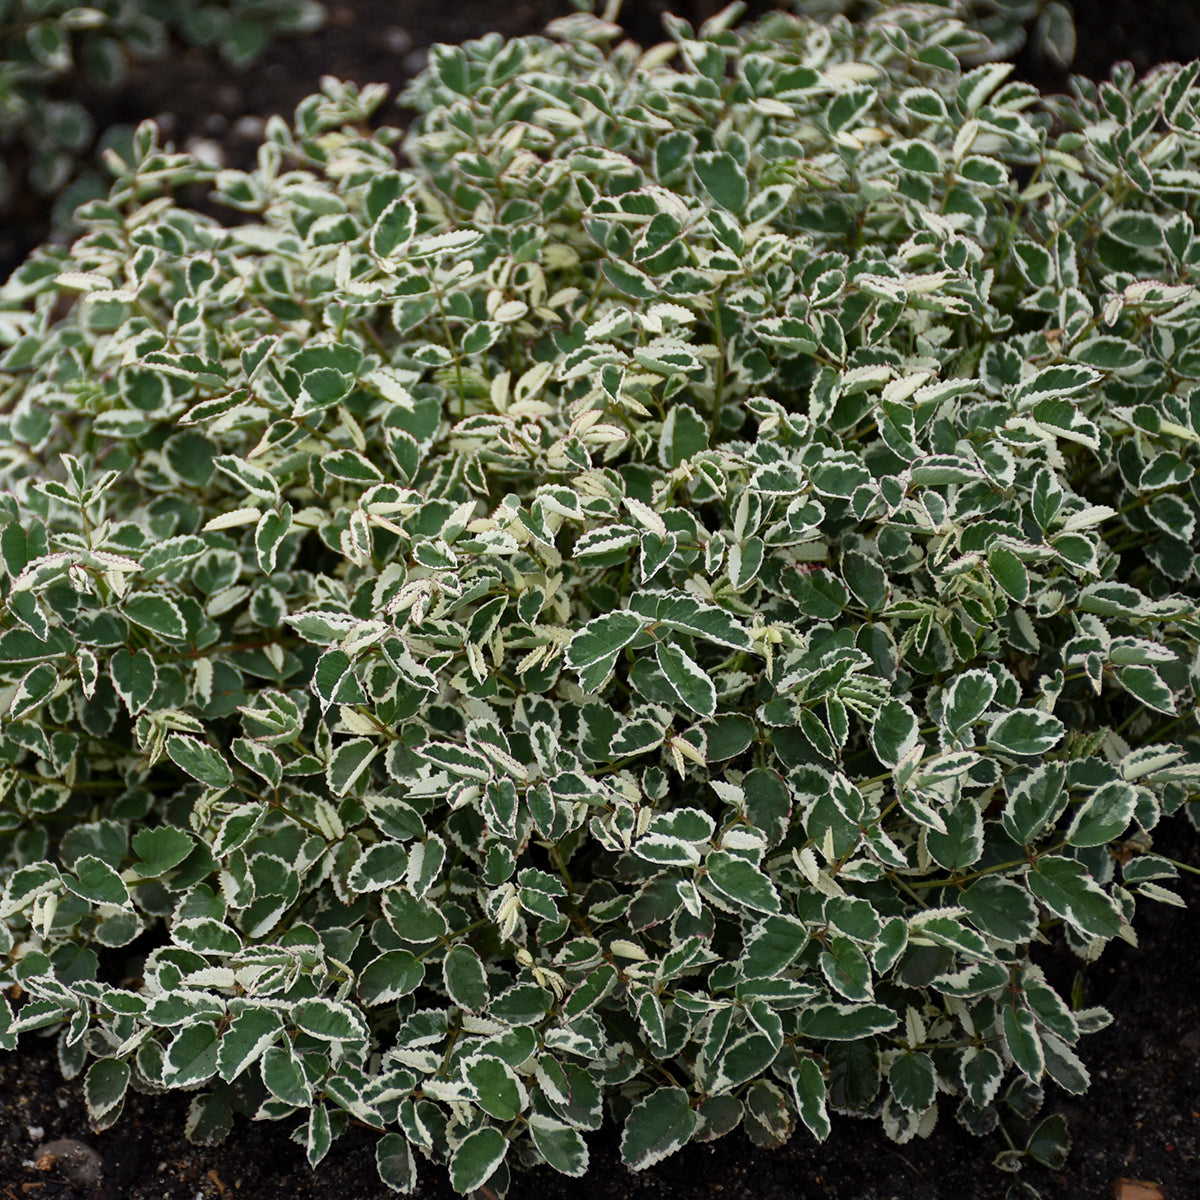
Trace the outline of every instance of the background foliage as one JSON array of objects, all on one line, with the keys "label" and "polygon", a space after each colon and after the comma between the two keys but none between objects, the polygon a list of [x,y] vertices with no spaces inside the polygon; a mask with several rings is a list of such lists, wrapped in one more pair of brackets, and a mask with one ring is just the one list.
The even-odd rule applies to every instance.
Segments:
[{"label": "background foliage", "polygon": [[58,94],[57,86],[70,76],[82,75],[92,86],[108,91],[119,86],[131,61],[161,57],[171,35],[219,54],[231,66],[243,68],[255,61],[275,33],[310,30],[321,20],[324,11],[312,0],[211,0],[207,3],[181,4],[168,0],[99,0],[84,6],[65,0],[0,0],[0,147],[9,166],[0,165],[0,206],[6,205],[19,181],[11,177],[14,163],[24,162],[23,173],[34,190],[45,195],[59,194],[78,171],[80,157],[90,148],[96,131],[84,104]]},{"label": "background foliage", "polygon": [[[214,172],[161,146],[147,125],[78,244],[38,254],[0,292],[3,611],[4,981],[23,998],[5,1033],[51,1029],[100,1126],[117,1120],[127,1087],[195,1089],[189,1131],[219,1138],[237,1110],[293,1119],[314,1164],[351,1117],[378,1128],[381,1177],[411,1188],[417,1152],[447,1162],[456,1188],[508,1187],[507,1152],[579,1175],[607,1105],[634,1168],[743,1124],[758,1145],[828,1130],[829,1110],[876,1115],[897,1141],[928,1133],[941,1107],[979,1133],[1038,1108],[1046,1079],[1077,1093],[1089,1083],[1076,1042],[1108,1018],[1057,994],[1030,955],[1053,936],[1088,958],[1131,929],[1138,897],[1169,901],[1173,864],[1152,852],[1154,824],[1196,800],[1195,352],[1195,65],[1043,100],[1000,65],[962,66],[987,50],[951,4],[892,6],[861,26],[776,15],[746,29],[668,23],[674,47],[644,54],[596,17],[568,18],[543,38],[439,48],[405,98],[422,112],[397,167],[395,134],[361,132],[382,91],[329,82],[287,125],[271,121],[255,173]],[[248,221],[227,227],[173,203],[172,188],[205,177]],[[1036,1129],[1027,1152],[1053,1162],[1065,1141],[1056,1120]]]}]

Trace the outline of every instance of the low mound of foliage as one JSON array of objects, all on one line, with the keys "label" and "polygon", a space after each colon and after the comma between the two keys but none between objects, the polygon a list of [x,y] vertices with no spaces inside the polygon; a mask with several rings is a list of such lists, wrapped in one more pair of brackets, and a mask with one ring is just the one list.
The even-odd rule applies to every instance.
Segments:
[{"label": "low mound of foliage", "polygon": [[[1043,98],[993,62],[954,2],[888,5],[861,26],[775,14],[750,27],[668,20],[669,43],[643,51],[591,15],[556,22],[546,37],[439,47],[404,99],[421,112],[398,157],[397,131],[363,132],[383,92],[330,81],[286,123],[272,119],[254,172],[208,172],[231,224],[182,208],[171,189],[208,170],[140,130],[107,200],[86,206],[77,244],[40,251],[0,290],[0,856],[2,1044],[29,1030],[53,1037],[99,1128],[118,1119],[126,1091],[190,1090],[189,1134],[219,1139],[237,1112],[292,1122],[314,1165],[351,1120],[377,1129],[380,1176],[403,1192],[423,1157],[446,1164],[456,1189],[506,1191],[515,1162],[585,1173],[588,1132],[614,1119],[634,1169],[743,1125],[758,1146],[828,1132],[831,1112],[877,1117],[898,1142],[929,1133],[940,1113],[980,1133],[1037,1113],[1045,1087],[1087,1089],[1082,1036],[1109,1018],[1052,988],[1032,951],[1055,942],[1088,959],[1132,931],[1140,899],[1176,902],[1153,829],[1200,798],[1196,539],[1200,388],[1198,64]],[[1000,1161],[1059,1160],[1066,1131],[1052,1116]]]}]

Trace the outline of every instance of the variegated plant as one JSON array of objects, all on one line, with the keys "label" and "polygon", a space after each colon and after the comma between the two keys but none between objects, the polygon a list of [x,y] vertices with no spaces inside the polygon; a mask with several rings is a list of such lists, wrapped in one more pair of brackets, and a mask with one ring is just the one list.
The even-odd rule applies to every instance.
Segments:
[{"label": "variegated plant", "polygon": [[[607,1110],[634,1169],[742,1124],[759,1146],[828,1132],[831,1112],[877,1115],[897,1141],[928,1134],[940,1112],[981,1133],[1039,1108],[1043,1087],[1087,1088],[1081,1036],[1109,1019],[1052,989],[1032,952],[1060,940],[1086,960],[1132,929],[1139,898],[1172,901],[1173,863],[1152,851],[1155,825],[1198,800],[1196,514],[1200,406],[1197,64],[1042,99],[999,64],[962,68],[987,50],[948,2],[886,5],[863,27],[778,15],[735,29],[733,10],[645,52],[590,15],[558,22],[544,38],[439,47],[405,99],[421,111],[398,166],[395,132],[363,133],[382,92],[328,81],[288,126],[272,119],[255,172],[215,174],[216,195],[243,216],[227,226],[175,203],[171,184],[205,168],[159,145],[149,125],[74,247],[43,249],[0,292],[1,811],[3,1036],[52,1034],[99,1127],[117,1120],[126,1091],[192,1090],[190,1134],[219,1139],[238,1111],[292,1123],[315,1165],[350,1120],[378,1128],[381,1177],[405,1191],[423,1157],[446,1163],[456,1189],[506,1191],[516,1161],[579,1175]],[[1066,1144],[1061,1118],[1048,1118],[1027,1152],[1052,1159]]]}]

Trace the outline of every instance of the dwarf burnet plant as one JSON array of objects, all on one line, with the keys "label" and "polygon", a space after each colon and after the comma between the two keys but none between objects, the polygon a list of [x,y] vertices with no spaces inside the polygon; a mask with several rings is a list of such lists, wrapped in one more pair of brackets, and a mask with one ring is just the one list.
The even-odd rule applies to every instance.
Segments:
[{"label": "dwarf burnet plant", "polygon": [[[212,173],[216,196],[241,214],[229,226],[178,205],[171,188],[205,168],[162,147],[148,125],[76,245],[35,254],[0,291],[0,646],[3,1037],[52,1036],[98,1127],[117,1120],[127,1091],[191,1090],[189,1134],[217,1140],[238,1112],[291,1123],[314,1165],[351,1120],[377,1129],[381,1178],[411,1190],[420,1158],[446,1163],[455,1189],[506,1191],[515,1162],[585,1173],[588,1130],[623,1121],[622,1154],[635,1170],[742,1125],[760,1147],[830,1131],[831,1112],[876,1117],[898,1142],[929,1133],[941,1111],[981,1134],[1038,1112],[1046,1085],[1083,1093],[1090,1080],[1077,1043],[1109,1016],[1059,995],[1031,953],[1054,940],[1087,960],[1132,930],[1138,899],[1176,902],[1154,827],[1198,799],[1196,466],[1200,419],[1197,67],[1167,67],[1044,101],[1000,64],[962,68],[986,49],[950,4],[903,4],[857,27],[779,14],[733,29],[734,10],[643,52],[603,20],[580,14],[531,39],[438,47],[404,99],[420,111],[398,166],[396,131],[363,132],[383,93],[328,80],[288,126],[273,118],[255,171]],[[1064,1123],[1052,1115],[1001,1162],[1063,1153]]]}]

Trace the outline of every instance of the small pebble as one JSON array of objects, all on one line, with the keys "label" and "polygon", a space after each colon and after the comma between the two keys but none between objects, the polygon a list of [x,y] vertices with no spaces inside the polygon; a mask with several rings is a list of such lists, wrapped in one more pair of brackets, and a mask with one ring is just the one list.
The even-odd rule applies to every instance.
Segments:
[{"label": "small pebble", "polygon": [[44,1129],[39,1126],[28,1125],[26,1129],[31,1140],[40,1143],[44,1136]]},{"label": "small pebble", "polygon": [[1113,1200],[1164,1200],[1164,1194],[1156,1183],[1122,1177],[1114,1182],[1112,1189]]},{"label": "small pebble", "polygon": [[234,124],[233,129],[234,135],[246,141],[258,142],[262,139],[266,123],[264,118],[253,114],[241,116]]},{"label": "small pebble", "polygon": [[402,65],[406,75],[417,75],[425,68],[428,58],[428,54],[426,48],[419,48],[413,50],[404,57]]},{"label": "small pebble", "polygon": [[210,138],[192,137],[185,144],[185,150],[200,162],[213,167],[220,168],[225,165],[224,151],[220,143]]},{"label": "small pebble", "polygon": [[385,30],[383,37],[384,44],[389,51],[397,55],[406,55],[412,48],[412,37],[405,28],[397,26],[392,26]]},{"label": "small pebble", "polygon": [[218,108],[227,112],[234,112],[243,106],[243,97],[241,89],[233,83],[223,83],[213,91],[213,102]]},{"label": "small pebble", "polygon": [[103,1177],[103,1163],[101,1157],[93,1148],[73,1139],[60,1139],[41,1146],[35,1164],[38,1169],[45,1172],[56,1171],[65,1179],[81,1186],[98,1187]]}]

